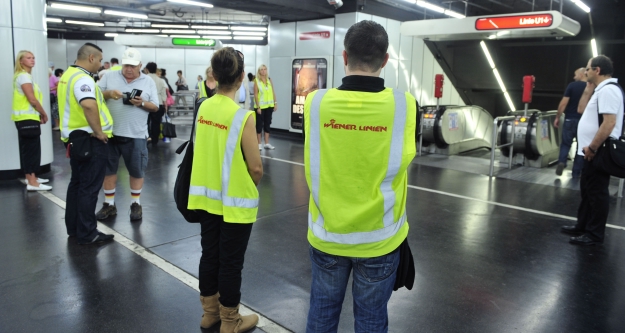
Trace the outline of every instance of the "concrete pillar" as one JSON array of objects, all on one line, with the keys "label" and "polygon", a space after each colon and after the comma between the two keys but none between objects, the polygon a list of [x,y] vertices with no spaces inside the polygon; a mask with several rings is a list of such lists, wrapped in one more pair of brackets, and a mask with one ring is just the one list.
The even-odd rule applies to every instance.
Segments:
[{"label": "concrete pillar", "polygon": [[41,155],[42,172],[48,171],[53,160],[52,139],[52,120],[49,97],[48,64],[46,17],[46,0],[0,0],[0,58],[0,99],[2,106],[0,113],[0,179],[13,179],[24,176],[20,169],[20,163],[17,131],[13,122],[10,118],[12,110],[13,80],[15,57],[20,50],[30,50],[35,56],[35,66],[32,71],[33,81],[39,85],[43,95],[43,107],[51,120],[41,127]]}]

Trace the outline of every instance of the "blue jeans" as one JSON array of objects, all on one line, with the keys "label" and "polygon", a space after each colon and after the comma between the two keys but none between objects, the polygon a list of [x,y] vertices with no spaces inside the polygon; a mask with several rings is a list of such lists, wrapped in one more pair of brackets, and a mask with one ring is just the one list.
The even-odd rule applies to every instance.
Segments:
[{"label": "blue jeans", "polygon": [[[566,167],[569,152],[572,145],[573,139],[577,137],[577,131],[579,119],[565,119],[562,130],[562,142],[560,148],[560,152],[558,162],[563,163]],[[577,154],[576,150],[574,159],[573,170],[573,175],[578,176],[580,175],[583,167],[583,157]]]},{"label": "blue jeans", "polygon": [[388,332],[388,321],[387,304],[390,298],[395,281],[396,273],[400,258],[398,250],[383,256],[371,258],[357,258],[336,256],[324,253],[310,246],[309,252],[312,264],[312,280],[310,306],[307,323],[306,333],[318,333],[337,332],[340,314],[350,274],[353,270],[353,281],[352,288],[355,333],[366,332],[371,333]]}]

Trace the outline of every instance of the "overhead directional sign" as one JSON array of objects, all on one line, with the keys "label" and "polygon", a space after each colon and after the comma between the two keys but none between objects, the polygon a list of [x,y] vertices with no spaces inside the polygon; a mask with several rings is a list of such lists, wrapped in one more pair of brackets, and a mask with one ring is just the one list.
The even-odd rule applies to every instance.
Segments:
[{"label": "overhead directional sign", "polygon": [[526,15],[489,17],[479,18],[476,20],[475,27],[478,30],[490,30],[513,29],[527,28],[550,27],[553,23],[553,16],[550,14],[541,14],[537,15]]},{"label": "overhead directional sign", "polygon": [[113,39],[117,44],[135,47],[175,48],[190,49],[202,48],[218,50],[224,46],[221,41],[214,39],[192,38],[163,37],[157,36],[141,36],[129,34],[120,34]]}]

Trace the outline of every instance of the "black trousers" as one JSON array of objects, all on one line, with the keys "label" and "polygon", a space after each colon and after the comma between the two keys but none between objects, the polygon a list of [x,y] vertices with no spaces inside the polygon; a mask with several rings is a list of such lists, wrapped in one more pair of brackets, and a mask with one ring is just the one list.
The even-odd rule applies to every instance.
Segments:
[{"label": "black trousers", "polygon": [[220,292],[220,303],[226,307],[235,307],[240,303],[241,293],[241,273],[243,268],[244,258],[252,228],[252,223],[241,224],[224,222],[223,216],[202,212],[201,235],[202,254],[199,266],[199,287],[201,296],[210,296]]},{"label": "black trousers", "polygon": [[[37,173],[40,171],[41,153],[41,145],[39,136],[28,138],[20,136],[18,130],[18,141],[19,147],[21,168],[25,174]],[[30,122],[34,124],[39,123],[39,122],[31,120],[25,120],[25,122]],[[15,126],[18,127],[17,121]]]},{"label": "black trousers", "polygon": [[151,141],[152,145],[157,145],[159,141],[159,137],[161,132],[161,128],[162,118],[165,113],[165,109],[164,105],[159,105],[159,109],[157,112],[153,112],[149,113],[149,129]]},{"label": "black trousers", "polygon": [[106,144],[97,139],[92,137],[91,140],[93,156],[89,161],[78,161],[74,159],[70,159],[71,170],[72,172],[67,192],[65,220],[68,235],[76,235],[79,241],[91,241],[97,234],[97,222],[95,213],[99,192],[103,184],[108,157],[108,148]]},{"label": "black trousers", "polygon": [[272,117],[274,109],[274,107],[268,107],[270,108],[261,109],[261,114],[256,114],[256,128],[257,134],[260,134],[264,130],[265,133],[270,133],[271,131],[270,126],[272,121]]},{"label": "black trousers", "polygon": [[603,241],[604,237],[609,209],[609,189],[610,175],[597,170],[590,161],[584,160],[580,183],[580,189],[582,200],[578,209],[577,222],[577,228],[584,230],[587,235],[594,240]]}]

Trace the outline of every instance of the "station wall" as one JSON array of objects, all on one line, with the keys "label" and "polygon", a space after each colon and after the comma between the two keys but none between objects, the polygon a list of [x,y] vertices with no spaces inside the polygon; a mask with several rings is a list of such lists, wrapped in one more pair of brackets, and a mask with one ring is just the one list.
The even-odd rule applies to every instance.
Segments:
[{"label": "station wall", "polygon": [[[281,23],[277,21],[270,22],[269,37],[270,61],[268,72],[273,82],[279,109],[274,115],[272,127],[288,130],[290,121],[291,87],[291,75],[292,57],[328,57],[332,59],[328,76],[328,88],[340,86],[345,73],[342,56],[344,37],[350,26],[362,20],[372,20],[382,25],[389,35],[389,61],[380,76],[385,80],[385,86],[411,92],[420,105],[428,105],[437,104],[433,94],[435,74],[445,74],[422,39],[401,35],[399,31],[401,22],[363,13],[339,13],[333,18],[300,22]],[[449,80],[445,80],[443,97],[439,104],[454,105],[465,105],[458,93]],[[302,33],[329,32],[329,38],[307,39],[302,37]]]},{"label": "station wall", "polygon": [[[206,49],[184,49],[136,48],[141,52],[143,65],[149,62],[156,62],[159,68],[167,68],[167,77],[173,88],[177,78],[176,71],[181,70],[192,90],[197,82],[197,76],[201,75],[205,79],[205,70],[210,64],[210,59],[215,51]],[[104,61],[108,61],[113,57],[120,59],[127,46],[117,44],[113,41],[48,39],[48,60],[54,62],[56,68],[61,68],[65,69],[74,63],[78,49],[85,43],[90,42],[97,45],[103,49]],[[225,44],[243,52],[245,57],[246,71],[255,74],[259,64],[269,64],[269,53],[268,46]]]}]

